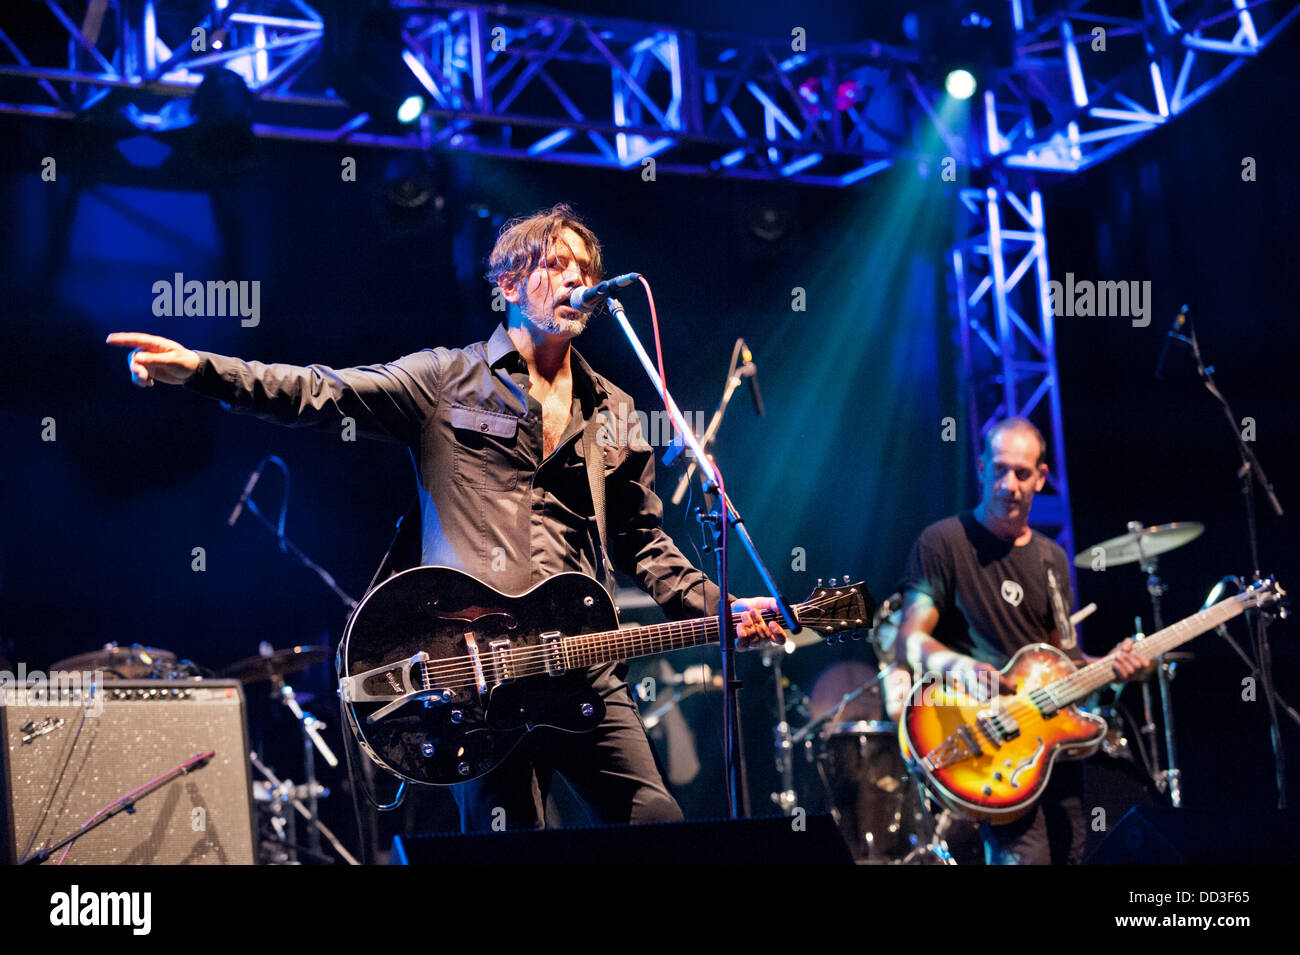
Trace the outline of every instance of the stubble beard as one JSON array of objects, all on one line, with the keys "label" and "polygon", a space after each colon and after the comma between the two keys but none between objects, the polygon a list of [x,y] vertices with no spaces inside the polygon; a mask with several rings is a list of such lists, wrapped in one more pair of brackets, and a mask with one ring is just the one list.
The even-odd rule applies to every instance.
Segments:
[{"label": "stubble beard", "polygon": [[528,321],[540,330],[550,335],[567,337],[571,339],[577,337],[585,330],[589,316],[585,315],[580,319],[572,319],[559,317],[555,312],[556,305],[552,307],[548,315],[536,315],[530,307],[526,307],[521,310]]}]

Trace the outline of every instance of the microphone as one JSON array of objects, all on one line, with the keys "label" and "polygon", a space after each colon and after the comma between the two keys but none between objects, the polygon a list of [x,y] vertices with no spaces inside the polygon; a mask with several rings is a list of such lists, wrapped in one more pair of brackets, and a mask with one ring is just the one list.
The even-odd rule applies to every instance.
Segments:
[{"label": "microphone", "polygon": [[752,354],[747,345],[742,341],[741,345],[742,349],[741,357],[744,363],[740,373],[748,379],[752,399],[758,416],[763,416],[765,412],[757,379],[757,368],[752,359]]},{"label": "microphone", "polygon": [[570,307],[578,311],[586,313],[592,312],[599,303],[613,294],[615,290],[629,285],[640,277],[638,273],[626,273],[601,282],[597,285],[592,287],[579,287],[572,292],[569,301]]},{"label": "microphone", "polygon": [[257,483],[260,478],[265,466],[265,459],[250,476],[242,492],[227,521],[228,526],[234,526]]},{"label": "microphone", "polygon": [[1180,336],[1181,329],[1189,320],[1188,315],[1189,307],[1185,304],[1180,310],[1174,321],[1173,327],[1167,334],[1158,362],[1155,374],[1156,380],[1163,380],[1163,371],[1165,362],[1170,346],[1170,342]]}]

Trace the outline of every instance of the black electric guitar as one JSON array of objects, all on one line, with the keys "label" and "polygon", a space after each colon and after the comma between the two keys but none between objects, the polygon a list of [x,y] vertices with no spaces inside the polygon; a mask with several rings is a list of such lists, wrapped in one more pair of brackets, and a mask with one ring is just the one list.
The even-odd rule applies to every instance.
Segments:
[{"label": "black electric guitar", "polygon": [[[424,565],[397,574],[369,593],[358,606],[346,629],[337,659],[341,694],[352,731],[365,752],[380,766],[410,782],[438,785],[462,783],[491,771],[536,727],[579,733],[593,729],[604,717],[605,705],[584,675],[588,667],[716,642],[720,636],[717,616],[620,630],[612,599],[596,579],[577,573],[558,574],[518,596],[505,595],[459,570]],[[818,588],[794,610],[800,624],[825,636],[869,628],[874,603],[862,583]],[[777,620],[777,612],[763,612],[764,619]]]}]

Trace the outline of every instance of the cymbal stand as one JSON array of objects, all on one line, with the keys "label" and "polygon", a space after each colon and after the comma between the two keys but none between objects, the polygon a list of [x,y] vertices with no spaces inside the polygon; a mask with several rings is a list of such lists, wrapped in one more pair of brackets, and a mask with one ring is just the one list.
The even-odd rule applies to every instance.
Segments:
[{"label": "cymbal stand", "polygon": [[[316,861],[329,863],[335,861],[323,853],[296,844],[293,816],[288,816],[288,838],[285,834],[286,817],[283,813],[283,808],[286,803],[293,806],[297,813],[308,821],[311,831],[317,831],[325,836],[342,859],[352,866],[361,864],[346,849],[331,830],[322,822],[315,818],[300,797],[311,794],[315,788],[309,785],[295,786],[291,780],[281,780],[261,761],[256,753],[250,753],[250,759],[253,765],[265,778],[271,787],[271,796],[274,807],[273,824],[281,841],[299,852],[315,853]],[[328,795],[328,790],[321,790],[318,795]]]},{"label": "cymbal stand", "polygon": [[782,659],[786,653],[784,646],[764,646],[763,651],[763,663],[772,669],[776,696],[776,710],[778,721],[773,731],[776,767],[781,776],[781,791],[771,794],[771,798],[784,815],[791,815],[798,806],[798,796],[794,785],[793,764],[794,744],[789,725],[782,666]]},{"label": "cymbal stand", "polygon": [[331,768],[337,767],[338,760],[319,733],[326,725],[311,714],[302,710],[297,701],[293,688],[277,675],[272,680],[272,697],[279,700],[292,714],[303,734],[304,761],[307,791],[308,849],[317,855],[321,855],[320,830],[318,807],[318,796],[328,795],[328,791],[318,783],[315,767],[315,752],[317,748]]},{"label": "cymbal stand", "polygon": [[[1161,654],[1155,660],[1164,731],[1167,768],[1156,772],[1155,782],[1162,792],[1167,791],[1173,808],[1182,807],[1181,774],[1178,764],[1171,692],[1169,667]],[[1164,629],[1161,600],[1167,589],[1157,572],[1157,556],[1144,554],[1143,540],[1140,536],[1138,540],[1140,570],[1147,574],[1147,589],[1152,604],[1153,626],[1156,633]],[[1143,686],[1145,718],[1144,733],[1152,726],[1149,683],[1144,682]],[[1131,532],[1140,533],[1144,526],[1139,522],[1129,522],[1128,527]],[[1153,755],[1159,755],[1153,741]],[[1160,762],[1156,758],[1151,765],[1158,766]]]}]

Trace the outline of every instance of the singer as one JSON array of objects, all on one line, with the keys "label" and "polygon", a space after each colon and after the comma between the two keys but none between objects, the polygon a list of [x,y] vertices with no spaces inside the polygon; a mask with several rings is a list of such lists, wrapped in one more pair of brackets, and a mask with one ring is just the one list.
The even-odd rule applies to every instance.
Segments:
[{"label": "singer", "polygon": [[[403,442],[413,450],[422,518],[422,563],[461,569],[503,592],[520,594],[557,573],[577,571],[611,582],[609,562],[633,577],[674,620],[716,612],[718,588],[686,559],[661,526],[663,506],[654,491],[654,454],[628,423],[636,414],[629,396],[591,368],[571,344],[586,328],[591,314],[570,304],[604,275],[599,241],[568,205],[558,206],[505,224],[489,258],[487,275],[509,304],[507,320],[487,340],[461,348],[429,348],[388,363],[344,369],[252,362],[189,349],[166,338],[140,333],[113,333],[107,343],[132,348],[128,361],[135,385],[175,384],[267,421],[337,433],[345,417],[366,437]],[[605,824],[679,820],[683,815],[663,780],[620,663],[591,669],[587,676],[608,704],[605,722],[587,734],[535,730],[501,767],[484,777],[452,787],[464,832],[500,828],[500,808],[507,828],[541,828],[553,771],[561,772]],[[766,640],[784,643],[785,633],[753,611],[777,609],[771,597],[737,601],[737,643],[743,650]],[[597,512],[598,470],[587,468],[587,455],[596,451],[596,426],[611,419],[625,426],[605,430],[618,438],[603,449],[603,516]]]}]

